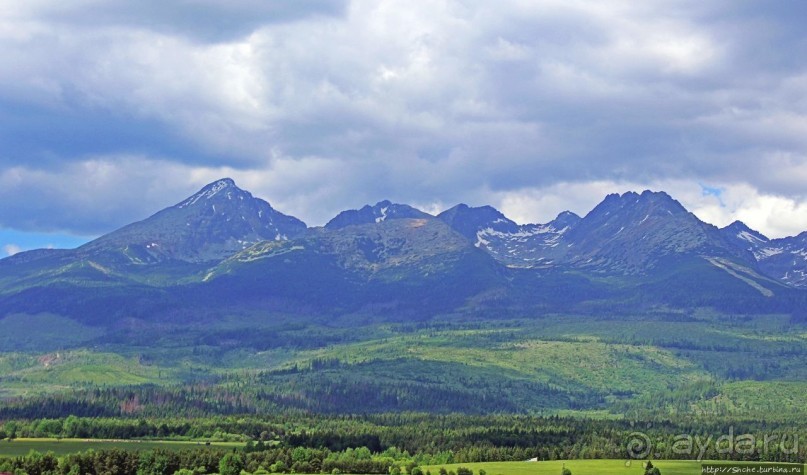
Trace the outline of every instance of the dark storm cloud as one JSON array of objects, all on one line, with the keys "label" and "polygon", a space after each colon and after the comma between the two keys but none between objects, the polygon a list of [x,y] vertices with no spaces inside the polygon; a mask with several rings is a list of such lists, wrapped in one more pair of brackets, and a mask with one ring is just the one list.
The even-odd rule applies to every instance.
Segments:
[{"label": "dark storm cloud", "polygon": [[159,122],[153,119],[124,116],[107,110],[55,109],[0,100],[0,143],[4,144],[0,159],[2,166],[14,166],[35,164],[39,167],[58,165],[72,157],[84,157],[96,154],[117,154],[124,153],[157,156],[171,156],[181,160],[212,161],[222,158],[209,156],[204,148],[198,146],[194,141],[184,140],[171,130],[163,128]]}]

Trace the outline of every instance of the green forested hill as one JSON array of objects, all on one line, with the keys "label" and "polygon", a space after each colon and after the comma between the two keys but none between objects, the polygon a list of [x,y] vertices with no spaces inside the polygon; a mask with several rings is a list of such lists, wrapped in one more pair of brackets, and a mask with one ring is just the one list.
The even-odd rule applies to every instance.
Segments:
[{"label": "green forested hill", "polygon": [[[66,343],[64,350],[42,352],[59,340],[56,335],[18,342],[18,350],[0,355],[0,386],[7,401],[0,409],[22,415],[43,406],[37,394],[82,401],[105,415],[122,415],[118,393],[98,394],[92,388],[122,386],[142,392],[136,413],[158,415],[170,411],[196,413],[258,413],[280,407],[331,413],[406,411],[547,414],[570,410],[611,412],[614,416],[690,416],[698,414],[771,419],[805,413],[807,334],[803,325],[792,322],[789,316],[735,317],[704,311],[687,315],[669,314],[624,318],[571,315],[548,315],[533,319],[444,317],[438,321],[355,326],[357,317],[305,324],[288,317],[269,322],[233,316],[206,327],[182,325],[153,328],[123,327],[110,334]],[[45,321],[54,327],[73,324],[50,316]],[[158,403],[163,394],[171,394],[170,402]],[[47,416],[61,416],[58,410],[48,409]]]}]

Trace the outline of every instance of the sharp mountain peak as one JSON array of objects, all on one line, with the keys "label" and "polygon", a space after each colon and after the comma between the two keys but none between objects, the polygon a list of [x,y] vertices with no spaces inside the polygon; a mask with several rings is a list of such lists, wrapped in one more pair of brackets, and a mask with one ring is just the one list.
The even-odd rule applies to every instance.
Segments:
[{"label": "sharp mountain peak", "polygon": [[229,199],[233,199],[234,194],[242,199],[246,197],[252,198],[251,193],[239,188],[231,178],[222,178],[206,185],[197,192],[176,205],[177,208],[183,208],[191,206],[201,202],[202,203],[217,196],[224,196]]},{"label": "sharp mountain peak", "polygon": [[550,224],[559,229],[562,229],[568,227],[572,227],[581,221],[582,218],[578,215],[570,211],[564,211],[555,216],[557,217],[548,224]]},{"label": "sharp mountain peak", "polygon": [[176,205],[164,209],[144,220],[130,224],[97,239],[79,248],[83,253],[111,252],[122,256],[122,262],[149,263],[170,260],[197,262],[218,260],[250,245],[264,240],[283,240],[297,237],[307,230],[306,224],[294,217],[285,215],[273,209],[269,203],[237,187],[232,178],[222,178],[205,186],[199,191]]},{"label": "sharp mountain peak", "polygon": [[675,214],[688,212],[684,206],[665,192],[659,191],[644,190],[641,194],[636,192],[630,191],[620,194],[615,193],[607,195],[601,203],[588,214],[592,214],[601,211],[610,211],[614,209],[628,209],[653,208],[662,209]]},{"label": "sharp mountain peak", "polygon": [[456,231],[466,237],[475,241],[477,237],[478,232],[484,229],[490,229],[506,233],[513,233],[518,231],[518,225],[492,206],[471,207],[463,203],[461,203],[438,214],[437,218],[452,227]]},{"label": "sharp mountain peak", "polygon": [[331,230],[340,229],[347,226],[377,223],[383,222],[389,219],[424,218],[434,218],[433,216],[406,204],[402,204],[394,203],[388,200],[382,200],[373,205],[366,205],[359,209],[346,210],[341,212],[327,223],[324,228]]},{"label": "sharp mountain peak", "polygon": [[721,228],[721,233],[728,237],[734,237],[753,244],[765,243],[771,240],[768,237],[757,231],[751,228],[743,222],[738,220],[736,220],[724,228]]}]

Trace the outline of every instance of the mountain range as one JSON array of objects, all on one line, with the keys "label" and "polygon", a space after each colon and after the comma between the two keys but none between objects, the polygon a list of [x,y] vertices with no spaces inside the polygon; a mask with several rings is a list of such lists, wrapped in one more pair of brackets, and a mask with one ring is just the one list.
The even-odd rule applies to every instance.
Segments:
[{"label": "mountain range", "polygon": [[[569,410],[652,411],[735,410],[801,414],[804,408],[807,307],[807,282],[804,277],[807,234],[772,240],[738,222],[721,229],[703,222],[663,192],[611,194],[583,217],[565,211],[546,224],[518,224],[490,206],[472,207],[461,204],[434,216],[410,206],[385,201],[340,213],[322,227],[310,227],[222,178],[183,201],[74,249],[28,251],[0,260],[0,419],[27,414],[55,418],[69,414],[130,417],[121,398],[140,398],[138,414],[267,413],[289,409],[319,412],[354,413],[398,411],[495,413]],[[126,385],[125,393],[98,391]],[[49,404],[54,392],[62,403]]]},{"label": "mountain range", "polygon": [[284,214],[225,178],[209,184],[192,196],[145,219],[112,232],[73,250],[31,250],[0,260],[0,318],[7,315],[50,313],[98,326],[116,325],[123,319],[147,320],[212,318],[235,309],[298,314],[402,319],[425,318],[447,313],[558,311],[597,312],[626,309],[711,307],[741,313],[801,312],[807,293],[807,234],[773,240],[737,221],[722,229],[703,222],[664,192],[610,194],[584,217],[565,211],[549,223],[519,225],[491,206],[473,207],[461,204],[434,216],[407,205],[385,201],[340,213],[323,227],[307,227],[301,220]]}]

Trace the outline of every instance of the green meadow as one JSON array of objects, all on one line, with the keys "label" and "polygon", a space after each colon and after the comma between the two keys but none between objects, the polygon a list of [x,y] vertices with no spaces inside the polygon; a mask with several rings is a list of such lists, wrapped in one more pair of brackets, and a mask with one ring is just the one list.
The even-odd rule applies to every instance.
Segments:
[{"label": "green meadow", "polygon": [[130,451],[142,451],[156,449],[176,450],[212,447],[225,448],[243,447],[243,443],[187,441],[158,441],[136,440],[106,440],[72,439],[30,438],[26,439],[16,439],[12,441],[4,440],[0,441],[0,457],[12,457],[26,455],[32,451],[43,453],[51,452],[57,455],[63,455],[93,450],[120,449]]},{"label": "green meadow", "polygon": [[[477,475],[480,469],[485,471],[487,475],[560,475],[564,468],[569,469],[573,475],[644,475],[643,462],[637,460],[631,461],[607,459],[598,459],[596,460],[565,460],[533,462],[492,462],[459,464],[424,467],[424,471],[428,470],[434,475],[442,468],[456,473],[457,468],[464,467],[472,470]],[[689,460],[660,460],[652,462],[654,466],[659,468],[662,475],[701,475],[701,462]],[[722,464],[726,462],[708,462],[716,464]]]}]

